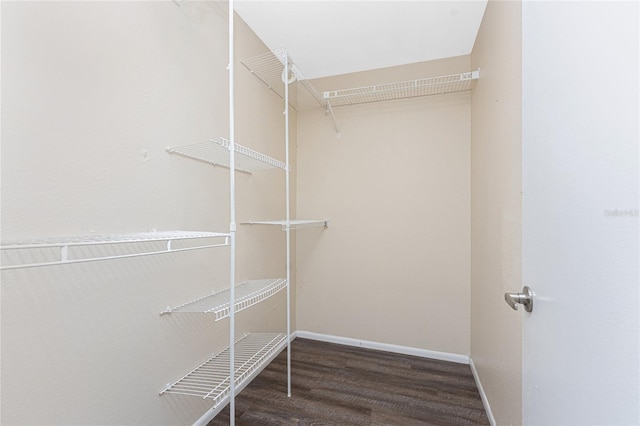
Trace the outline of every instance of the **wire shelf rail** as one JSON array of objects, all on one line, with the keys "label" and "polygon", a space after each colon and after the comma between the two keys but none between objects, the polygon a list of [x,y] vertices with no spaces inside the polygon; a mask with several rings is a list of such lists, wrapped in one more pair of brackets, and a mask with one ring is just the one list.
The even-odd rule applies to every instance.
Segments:
[{"label": "wire shelf rail", "polygon": [[[0,246],[2,253],[2,263],[0,270],[27,268],[78,263],[170,253],[225,246],[229,246],[229,234],[212,232],[168,231],[161,231],[108,235],[92,235],[48,238],[29,240],[22,240],[2,242]],[[109,246],[115,250],[90,250],[100,246]],[[178,242],[189,242],[194,245],[179,246]],[[117,254],[117,249],[128,252],[125,254]],[[31,255],[25,253],[30,250]]]},{"label": "wire shelf rail", "polygon": [[[218,353],[184,376],[161,391],[159,395],[168,394],[175,394],[193,396],[213,400],[215,408],[229,396],[230,390],[230,352],[228,348]],[[287,345],[287,334],[258,333],[256,334],[246,334],[235,343],[235,388],[241,388],[244,383],[251,379],[253,374],[259,372],[262,366],[268,363]]]},{"label": "wire shelf rail", "polygon": [[[276,294],[285,288],[287,284],[287,280],[283,278],[275,279],[249,280],[240,284],[235,287],[235,311],[236,313],[252,306]],[[160,313],[162,314],[175,313],[198,313],[213,314],[216,322],[229,316],[230,311],[229,288],[188,302],[173,308],[169,307]]]},{"label": "wire shelf rail", "polygon": [[[297,219],[289,221],[290,227],[291,230],[314,227],[323,227],[327,228],[330,220],[326,219]],[[286,220],[276,220],[272,221],[252,221],[240,223],[246,225],[277,225],[281,226],[283,231],[286,231],[287,224]]]},{"label": "wire shelf rail", "polygon": [[469,72],[429,78],[355,88],[323,92],[323,98],[334,107],[415,97],[444,94],[471,90],[472,81],[479,78],[479,70]]},{"label": "wire shelf rail", "polygon": [[[167,152],[210,164],[216,166],[220,166],[226,168],[230,167],[229,153],[230,145],[230,141],[221,137],[203,142],[177,147],[167,148]],[[235,142],[234,147],[234,152],[240,155],[235,158],[235,169],[242,172],[251,173],[255,171],[264,170],[275,168],[287,170],[287,166],[285,163],[239,144]]]}]

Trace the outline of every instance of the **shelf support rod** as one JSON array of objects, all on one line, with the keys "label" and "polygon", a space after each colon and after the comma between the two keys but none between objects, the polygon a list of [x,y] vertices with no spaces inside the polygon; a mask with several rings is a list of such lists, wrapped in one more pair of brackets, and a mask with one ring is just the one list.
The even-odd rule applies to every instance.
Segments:
[{"label": "shelf support rod", "polygon": [[234,80],[234,0],[229,0],[228,20],[229,36],[228,34],[229,44],[228,50],[229,60],[228,68],[229,76],[229,130],[230,142],[229,146],[230,196],[230,271],[229,316],[230,320],[229,325],[229,391],[230,425],[235,425],[235,311],[235,299],[236,233],[235,162],[235,135]]},{"label": "shelf support rod", "polygon": [[341,136],[341,132],[337,124],[334,114],[331,104],[329,100],[327,100],[326,103],[326,114],[330,114],[330,115],[332,119],[337,136],[339,137]]},{"label": "shelf support rod", "polygon": [[286,291],[287,305],[286,309],[287,323],[287,396],[291,398],[291,343],[290,310],[291,298],[290,294],[291,278],[290,249],[290,230],[291,226],[290,219],[290,174],[289,151],[289,70],[290,65],[289,62],[288,52],[284,49],[284,68],[283,81],[285,88],[284,112],[285,118],[285,151],[286,173],[286,189],[285,204],[286,216],[285,220],[286,228],[286,264],[287,269],[286,273],[287,281]]}]

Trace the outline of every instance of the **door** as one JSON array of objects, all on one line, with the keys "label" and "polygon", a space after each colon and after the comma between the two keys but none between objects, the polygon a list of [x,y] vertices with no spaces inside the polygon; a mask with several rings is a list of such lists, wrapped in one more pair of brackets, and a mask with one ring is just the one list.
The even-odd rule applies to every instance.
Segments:
[{"label": "door", "polygon": [[639,282],[638,218],[639,70],[639,8],[636,2],[523,2],[523,283],[535,291],[533,312],[524,316],[523,327],[523,421],[525,425],[640,425]]}]

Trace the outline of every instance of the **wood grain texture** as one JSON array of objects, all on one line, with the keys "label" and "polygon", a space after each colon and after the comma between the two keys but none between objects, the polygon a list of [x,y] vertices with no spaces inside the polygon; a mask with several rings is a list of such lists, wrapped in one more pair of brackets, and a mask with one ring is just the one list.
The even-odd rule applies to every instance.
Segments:
[{"label": "wood grain texture", "polygon": [[[292,398],[287,398],[286,367],[286,351],[284,351],[268,366],[236,397],[236,425],[488,425],[489,423],[470,369],[468,365],[297,338],[292,342]],[[228,407],[209,423],[210,426],[230,424]]]}]

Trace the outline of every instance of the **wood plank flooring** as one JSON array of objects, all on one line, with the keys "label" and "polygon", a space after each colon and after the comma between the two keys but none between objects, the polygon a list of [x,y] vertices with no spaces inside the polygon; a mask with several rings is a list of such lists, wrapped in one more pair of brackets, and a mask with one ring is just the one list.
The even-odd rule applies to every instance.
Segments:
[{"label": "wood plank flooring", "polygon": [[[489,423],[470,369],[467,365],[296,338],[292,343],[292,398],[287,398],[286,367],[286,349],[236,397],[236,425],[429,425],[488,425]],[[230,424],[228,407],[210,422],[209,426]]]}]

